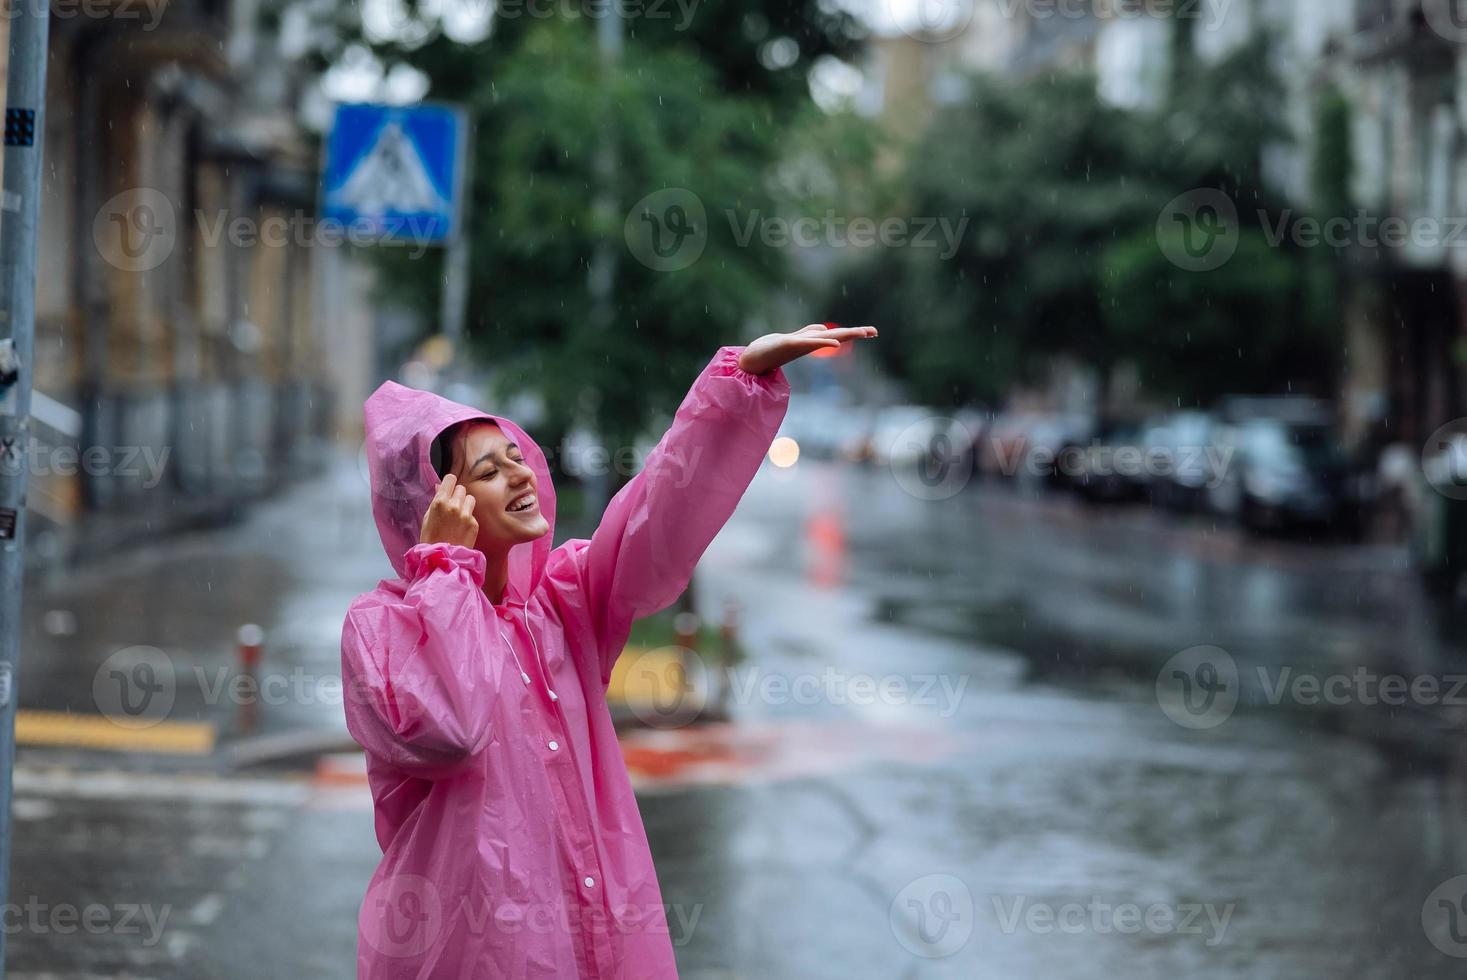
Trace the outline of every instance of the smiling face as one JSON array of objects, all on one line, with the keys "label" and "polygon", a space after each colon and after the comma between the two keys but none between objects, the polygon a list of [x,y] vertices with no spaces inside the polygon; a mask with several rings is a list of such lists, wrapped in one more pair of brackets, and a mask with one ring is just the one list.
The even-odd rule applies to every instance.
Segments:
[{"label": "smiling face", "polygon": [[459,427],[450,437],[449,465],[443,472],[452,472],[475,502],[473,515],[479,526],[475,547],[487,555],[506,553],[513,545],[539,538],[549,531],[549,523],[541,513],[536,495],[536,478],[520,450],[498,426],[491,422],[474,422]]}]

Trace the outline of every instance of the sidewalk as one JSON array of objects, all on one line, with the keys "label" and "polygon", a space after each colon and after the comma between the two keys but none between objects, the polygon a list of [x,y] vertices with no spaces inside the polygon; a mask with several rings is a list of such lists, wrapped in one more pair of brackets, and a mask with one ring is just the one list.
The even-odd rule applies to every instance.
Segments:
[{"label": "sidewalk", "polygon": [[[31,580],[25,595],[18,728],[21,753],[60,754],[74,760],[96,750],[107,751],[107,765],[141,763],[188,767],[231,767],[244,741],[288,755],[296,742],[311,754],[350,747],[341,706],[339,644],[341,619],[353,596],[391,573],[372,523],[366,481],[354,458],[344,453],[325,472],[257,505],[237,524],[160,537],[67,575],[60,583]],[[244,675],[236,635],[243,624],[257,624],[265,634],[254,683]]]}]

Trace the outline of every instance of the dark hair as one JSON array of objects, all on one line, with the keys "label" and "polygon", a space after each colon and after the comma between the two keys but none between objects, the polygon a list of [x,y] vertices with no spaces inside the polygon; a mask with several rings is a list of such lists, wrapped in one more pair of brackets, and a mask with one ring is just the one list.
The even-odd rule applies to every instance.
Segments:
[{"label": "dark hair", "polygon": [[430,461],[440,481],[456,469],[456,452],[457,436],[467,423],[458,422],[444,429],[433,441],[430,448]]}]

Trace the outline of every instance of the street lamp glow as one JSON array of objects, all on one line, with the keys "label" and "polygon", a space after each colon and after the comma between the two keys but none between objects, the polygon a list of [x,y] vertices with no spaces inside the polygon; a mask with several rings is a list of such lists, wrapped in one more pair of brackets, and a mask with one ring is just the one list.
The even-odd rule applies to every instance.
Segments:
[{"label": "street lamp glow", "polygon": [[799,457],[799,446],[795,439],[787,436],[782,436],[775,439],[768,450],[769,459],[776,467],[787,468],[793,466]]}]

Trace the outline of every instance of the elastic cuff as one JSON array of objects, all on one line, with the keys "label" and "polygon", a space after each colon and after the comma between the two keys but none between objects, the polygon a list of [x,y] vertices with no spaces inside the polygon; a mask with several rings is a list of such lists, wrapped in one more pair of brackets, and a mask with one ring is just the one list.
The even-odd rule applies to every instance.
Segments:
[{"label": "elastic cuff", "polygon": [[771,392],[788,391],[788,381],[781,366],[763,374],[754,374],[745,370],[739,366],[739,358],[747,345],[721,347],[713,362],[712,369],[713,376],[732,377],[751,386],[756,386]]},{"label": "elastic cuff", "polygon": [[414,545],[407,553],[405,559],[406,570],[410,581],[415,581],[428,575],[435,570],[451,572],[457,568],[467,571],[476,584],[482,587],[486,570],[486,561],[484,555],[476,549],[443,542],[436,542]]}]

